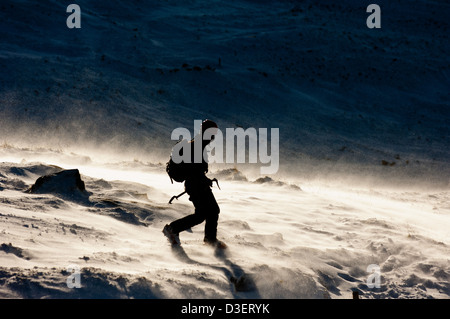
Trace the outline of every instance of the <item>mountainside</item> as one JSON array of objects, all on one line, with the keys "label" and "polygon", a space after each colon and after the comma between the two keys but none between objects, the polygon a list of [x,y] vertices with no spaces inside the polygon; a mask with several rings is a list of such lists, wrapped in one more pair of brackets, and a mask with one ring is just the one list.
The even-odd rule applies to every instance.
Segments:
[{"label": "mountainside", "polygon": [[81,9],[81,29],[69,29],[66,25],[66,3],[59,1],[3,1],[1,8],[1,25],[2,41],[0,49],[1,85],[0,89],[1,135],[6,143],[21,146],[48,146],[85,152],[86,148],[112,153],[116,156],[134,151],[142,158],[165,157],[172,144],[170,134],[175,127],[193,128],[193,119],[213,118],[223,128],[280,128],[280,162],[303,165],[314,163],[356,163],[379,167],[384,161],[401,166],[416,166],[413,170],[448,169],[449,119],[448,3],[442,2],[411,1],[380,2],[382,29],[369,29],[366,25],[368,3],[353,0],[338,4],[332,1],[281,1],[276,3],[263,1],[191,1],[181,5],[177,2],[110,1],[106,3],[77,2]]}]

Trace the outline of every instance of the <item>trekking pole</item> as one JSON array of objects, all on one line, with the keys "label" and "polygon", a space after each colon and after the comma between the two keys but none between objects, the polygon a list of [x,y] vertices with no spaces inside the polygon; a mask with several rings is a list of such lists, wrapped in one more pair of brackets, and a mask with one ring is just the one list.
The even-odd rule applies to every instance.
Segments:
[{"label": "trekking pole", "polygon": [[178,195],[172,196],[173,197],[169,200],[169,204],[172,204],[172,201],[175,199],[177,199],[186,193],[186,191],[183,192]]}]

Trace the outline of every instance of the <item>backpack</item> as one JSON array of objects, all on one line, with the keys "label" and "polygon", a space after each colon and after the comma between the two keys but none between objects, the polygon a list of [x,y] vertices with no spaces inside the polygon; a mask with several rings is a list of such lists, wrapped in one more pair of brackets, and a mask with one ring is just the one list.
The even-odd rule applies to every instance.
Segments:
[{"label": "backpack", "polygon": [[183,162],[179,163],[175,163],[172,159],[172,155],[169,160],[166,164],[166,171],[170,178],[172,183],[175,181],[180,183],[184,182],[187,176],[187,170],[186,163]]},{"label": "backpack", "polygon": [[[185,181],[188,173],[188,164],[184,162],[176,163],[172,160],[174,150],[172,148],[172,152],[169,160],[166,164],[166,171],[170,178],[173,185],[173,181],[175,181],[181,183]],[[180,143],[179,141],[177,144]]]}]

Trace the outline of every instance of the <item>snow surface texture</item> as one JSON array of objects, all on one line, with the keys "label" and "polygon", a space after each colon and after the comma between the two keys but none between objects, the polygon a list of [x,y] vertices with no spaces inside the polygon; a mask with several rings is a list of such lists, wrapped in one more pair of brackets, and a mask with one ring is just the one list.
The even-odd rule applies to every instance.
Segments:
[{"label": "snow surface texture", "polygon": [[[237,171],[220,171],[210,176],[221,176],[221,190],[214,189],[221,211],[218,237],[229,245],[227,251],[215,250],[203,244],[203,226],[198,226],[181,234],[182,248],[172,249],[161,232],[166,223],[192,212],[192,206],[185,195],[171,205],[166,204],[171,196],[181,190],[181,184],[171,185],[162,167],[138,162],[79,166],[86,190],[79,190],[69,173],[54,182],[65,191],[33,194],[28,191],[39,176],[53,174],[63,170],[58,167],[25,162],[21,164],[3,163],[0,168],[0,200],[2,204],[0,219],[1,246],[0,293],[2,297],[49,298],[317,298],[351,298],[353,291],[358,291],[362,298],[448,298],[450,294],[449,238],[450,200],[448,191],[414,191],[344,187],[337,189],[318,183],[305,183],[300,186],[267,178],[255,180],[236,180]],[[369,288],[367,280],[372,273],[367,270],[369,264],[380,267],[380,288]],[[81,288],[67,288],[67,279],[72,274],[67,267],[79,266]]]},{"label": "snow surface texture", "polygon": [[[450,222],[449,189],[450,170],[449,43],[449,4],[444,1],[377,1],[382,9],[382,29],[367,29],[365,1],[204,1],[111,1],[105,2],[75,1],[82,9],[82,29],[67,29],[67,1],[2,1],[0,5],[0,201],[0,296],[32,298],[51,297],[76,298],[351,298],[352,291],[359,291],[363,298],[448,298],[450,294],[449,237]],[[160,231],[166,223],[192,212],[192,206],[185,196],[169,206],[166,201],[183,190],[180,184],[171,185],[163,169],[172,145],[169,134],[177,127],[193,128],[193,119],[213,118],[222,127],[280,128],[280,172],[274,176],[259,176],[259,165],[211,166],[211,176],[218,176],[222,190],[213,189],[221,208],[219,235],[230,247],[222,253],[202,245],[202,225],[180,235],[183,249],[172,250]],[[74,188],[70,178],[59,180],[58,187],[35,194],[29,190],[39,177],[63,170],[78,169],[86,190]],[[80,266],[82,288],[67,288],[68,266]],[[381,288],[368,288],[368,265],[380,266]]]}]

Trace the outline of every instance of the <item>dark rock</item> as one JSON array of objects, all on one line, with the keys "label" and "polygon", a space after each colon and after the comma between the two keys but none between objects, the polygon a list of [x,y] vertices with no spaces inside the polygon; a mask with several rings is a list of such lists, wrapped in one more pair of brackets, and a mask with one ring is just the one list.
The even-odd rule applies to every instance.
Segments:
[{"label": "dark rock", "polygon": [[30,187],[27,191],[28,193],[39,194],[45,194],[49,193],[54,194],[65,195],[69,196],[74,195],[78,195],[82,194],[86,195],[85,183],[81,179],[78,169],[73,169],[71,170],[64,170],[53,174],[47,175],[40,177],[36,180],[35,184]]},{"label": "dark rock", "polygon": [[29,260],[30,258],[24,256],[23,254],[23,250],[20,248],[13,246],[11,243],[7,244],[4,243],[0,245],[0,251],[3,251],[8,254],[13,254],[20,258],[23,258]]}]

